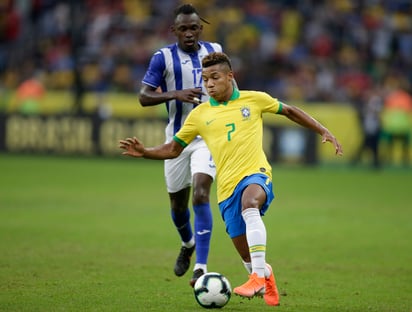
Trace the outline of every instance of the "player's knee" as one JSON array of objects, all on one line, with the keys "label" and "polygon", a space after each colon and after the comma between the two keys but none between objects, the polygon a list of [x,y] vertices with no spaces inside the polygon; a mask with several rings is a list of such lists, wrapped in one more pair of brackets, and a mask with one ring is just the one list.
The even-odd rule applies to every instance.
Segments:
[{"label": "player's knee", "polygon": [[264,203],[266,199],[266,194],[262,187],[262,186],[255,184],[250,184],[244,191],[242,195],[242,201],[241,199],[242,206],[242,210],[249,208],[256,208],[260,209],[261,207]]},{"label": "player's knee", "polygon": [[172,204],[171,209],[174,213],[180,213],[178,214],[184,213],[189,210],[189,208],[186,204],[186,206],[182,205],[173,205]]},{"label": "player's knee", "polygon": [[209,202],[210,189],[210,185],[209,181],[195,181],[194,185],[193,186],[193,192],[192,197],[193,205],[199,205],[204,204]]},{"label": "player's knee", "polygon": [[209,190],[206,188],[198,187],[193,190],[193,198],[192,196],[193,205],[199,205],[204,204],[209,202]]},{"label": "player's knee", "polygon": [[261,204],[262,204],[258,198],[252,197],[247,197],[249,198],[244,198],[242,201],[242,210],[244,210],[248,208],[256,208],[260,209]]}]

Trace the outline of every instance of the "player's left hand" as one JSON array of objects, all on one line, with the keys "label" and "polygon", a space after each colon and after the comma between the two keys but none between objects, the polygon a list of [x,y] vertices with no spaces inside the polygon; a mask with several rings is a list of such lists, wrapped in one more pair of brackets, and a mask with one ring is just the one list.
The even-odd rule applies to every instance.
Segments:
[{"label": "player's left hand", "polygon": [[120,140],[119,143],[120,143],[119,147],[125,150],[122,154],[134,157],[143,157],[145,148],[144,147],[143,143],[140,141],[135,137],[131,138],[127,138],[124,140]]},{"label": "player's left hand", "polygon": [[341,156],[343,155],[343,150],[341,145],[333,135],[328,131],[326,131],[322,136],[322,143],[330,142],[334,145],[335,149],[335,154]]}]

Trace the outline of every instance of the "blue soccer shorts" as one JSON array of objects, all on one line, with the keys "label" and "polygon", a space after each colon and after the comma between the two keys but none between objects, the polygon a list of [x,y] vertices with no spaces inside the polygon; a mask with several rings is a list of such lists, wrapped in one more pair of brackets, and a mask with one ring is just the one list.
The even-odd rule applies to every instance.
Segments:
[{"label": "blue soccer shorts", "polygon": [[266,194],[266,200],[259,212],[263,216],[268,209],[270,204],[274,198],[273,187],[269,177],[263,174],[253,174],[242,179],[239,183],[230,197],[218,204],[221,214],[226,226],[226,231],[232,239],[233,238],[246,233],[246,226],[241,213],[242,209],[241,201],[243,192],[246,187],[251,184],[258,184],[263,188]]}]

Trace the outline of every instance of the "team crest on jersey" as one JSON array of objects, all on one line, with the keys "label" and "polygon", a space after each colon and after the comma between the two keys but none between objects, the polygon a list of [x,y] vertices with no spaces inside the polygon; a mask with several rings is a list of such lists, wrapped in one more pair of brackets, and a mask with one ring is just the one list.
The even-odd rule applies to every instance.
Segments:
[{"label": "team crest on jersey", "polygon": [[250,112],[250,107],[248,106],[242,106],[240,110],[243,118],[243,120],[249,120],[250,118],[251,113]]}]

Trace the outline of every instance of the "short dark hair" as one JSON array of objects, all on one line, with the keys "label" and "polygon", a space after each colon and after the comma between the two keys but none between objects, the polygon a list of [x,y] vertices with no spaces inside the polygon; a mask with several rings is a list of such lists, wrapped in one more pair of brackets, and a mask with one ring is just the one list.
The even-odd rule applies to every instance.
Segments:
[{"label": "short dark hair", "polygon": [[187,15],[194,14],[198,15],[201,21],[202,21],[207,24],[211,24],[209,22],[200,16],[195,7],[191,4],[183,4],[179,6],[174,10],[174,15],[175,19],[176,19],[178,15],[183,14]]},{"label": "short dark hair", "polygon": [[230,59],[225,53],[221,52],[212,52],[203,58],[202,63],[202,67],[205,68],[218,64],[225,64],[232,70],[231,62]]}]

